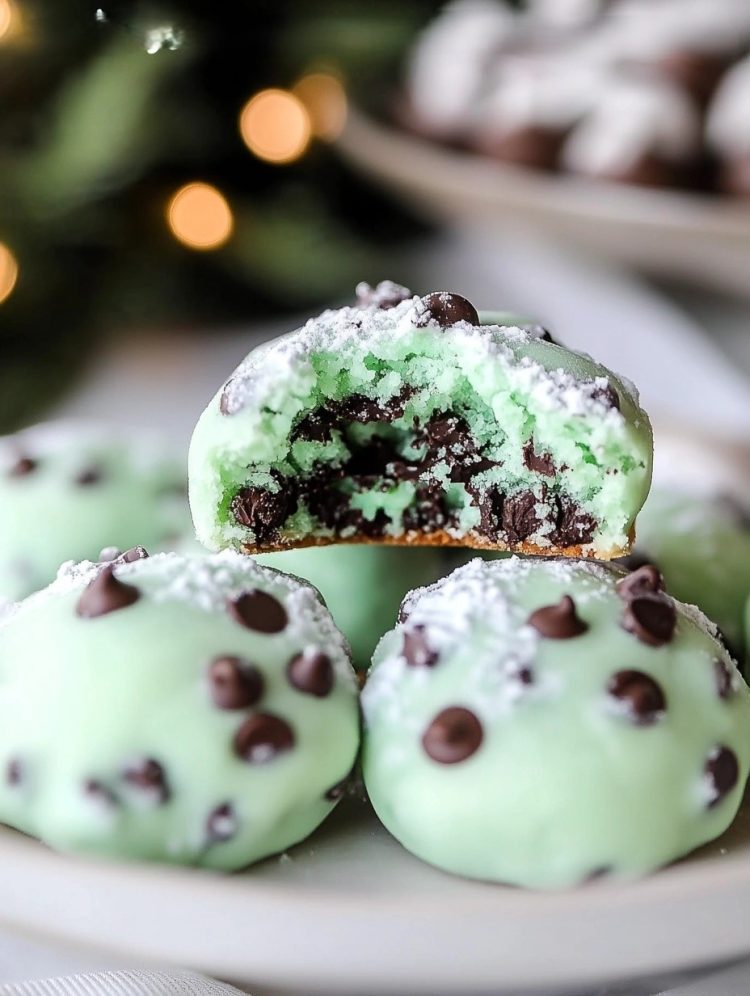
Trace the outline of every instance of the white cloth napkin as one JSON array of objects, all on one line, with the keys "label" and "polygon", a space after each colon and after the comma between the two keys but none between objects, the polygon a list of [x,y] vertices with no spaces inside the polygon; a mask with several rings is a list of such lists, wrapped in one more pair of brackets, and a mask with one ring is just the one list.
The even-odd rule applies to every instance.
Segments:
[{"label": "white cloth napkin", "polygon": [[107,971],[0,985],[0,996],[242,996],[241,990],[193,973],[129,970],[115,972]]}]

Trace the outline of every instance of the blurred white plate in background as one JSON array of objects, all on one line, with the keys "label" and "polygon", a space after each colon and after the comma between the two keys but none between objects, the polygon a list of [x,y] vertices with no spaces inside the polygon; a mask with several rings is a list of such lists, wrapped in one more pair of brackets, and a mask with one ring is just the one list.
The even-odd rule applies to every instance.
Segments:
[{"label": "blurred white plate in background", "polygon": [[338,146],[343,156],[357,169],[391,189],[430,218],[479,225],[506,233],[515,227],[544,234],[564,245],[578,246],[646,272],[676,276],[750,297],[750,204],[737,199],[644,188],[533,171],[493,161],[486,156],[447,149],[438,144],[379,123],[352,107]]}]

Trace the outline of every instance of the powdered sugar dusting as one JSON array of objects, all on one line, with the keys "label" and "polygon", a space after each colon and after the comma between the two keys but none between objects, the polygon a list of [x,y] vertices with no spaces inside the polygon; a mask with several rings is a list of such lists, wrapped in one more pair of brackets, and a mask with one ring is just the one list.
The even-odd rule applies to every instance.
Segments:
[{"label": "powdered sugar dusting", "polygon": [[[296,577],[259,564],[249,557],[230,550],[210,556],[186,557],[173,553],[164,553],[130,563],[114,563],[113,568],[116,579],[137,587],[145,598],[155,603],[182,602],[208,614],[225,615],[227,602],[250,590],[260,590],[273,596],[284,605],[289,620],[284,633],[304,647],[325,647],[340,678],[353,682],[348,644],[335,625],[316,588]],[[66,596],[83,590],[107,564],[85,562],[63,564],[55,581],[45,589],[29,597],[28,603]],[[0,627],[14,614],[10,609],[7,613],[0,612]]]}]

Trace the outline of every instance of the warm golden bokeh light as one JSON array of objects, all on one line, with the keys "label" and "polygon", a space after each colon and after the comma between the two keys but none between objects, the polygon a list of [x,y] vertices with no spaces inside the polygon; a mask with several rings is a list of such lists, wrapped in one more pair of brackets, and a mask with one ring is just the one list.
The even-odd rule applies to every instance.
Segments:
[{"label": "warm golden bokeh light", "polygon": [[10,295],[14,289],[18,278],[18,265],[15,257],[9,248],[4,244],[0,242],[0,303],[4,302]]},{"label": "warm golden bokeh light", "polygon": [[311,138],[312,128],[309,113],[300,99],[291,92],[275,89],[268,89],[258,93],[249,100],[242,110],[239,122],[240,132],[245,143],[255,155],[266,161],[278,164],[289,163],[299,158],[305,151]]},{"label": "warm golden bokeh light", "polygon": [[341,80],[330,73],[314,72],[303,76],[295,85],[292,92],[300,99],[307,109],[310,116],[313,134],[324,141],[333,141],[338,137],[345,125],[347,113],[347,99]]},{"label": "warm golden bokeh light", "polygon": [[191,248],[201,250],[215,249],[224,244],[231,235],[234,223],[231,210],[224,196],[213,186],[200,182],[193,182],[182,187],[172,196],[167,209],[167,218],[170,229],[176,238]]},{"label": "warm golden bokeh light", "polygon": [[0,0],[0,42],[9,34],[14,18],[14,7],[10,0]]}]

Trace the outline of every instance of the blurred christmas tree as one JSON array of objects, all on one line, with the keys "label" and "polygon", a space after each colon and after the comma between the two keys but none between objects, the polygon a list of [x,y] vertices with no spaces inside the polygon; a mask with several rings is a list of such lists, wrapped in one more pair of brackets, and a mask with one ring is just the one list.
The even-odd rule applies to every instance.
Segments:
[{"label": "blurred christmas tree", "polygon": [[15,426],[55,395],[99,335],[126,328],[229,322],[278,308],[301,308],[345,293],[362,274],[379,275],[382,249],[415,229],[411,222],[344,171],[327,146],[344,124],[347,88],[371,89],[393,66],[434,3],[358,3],[198,0],[160,5],[104,0],[101,8],[82,0],[0,0],[0,420],[0,430]]}]

